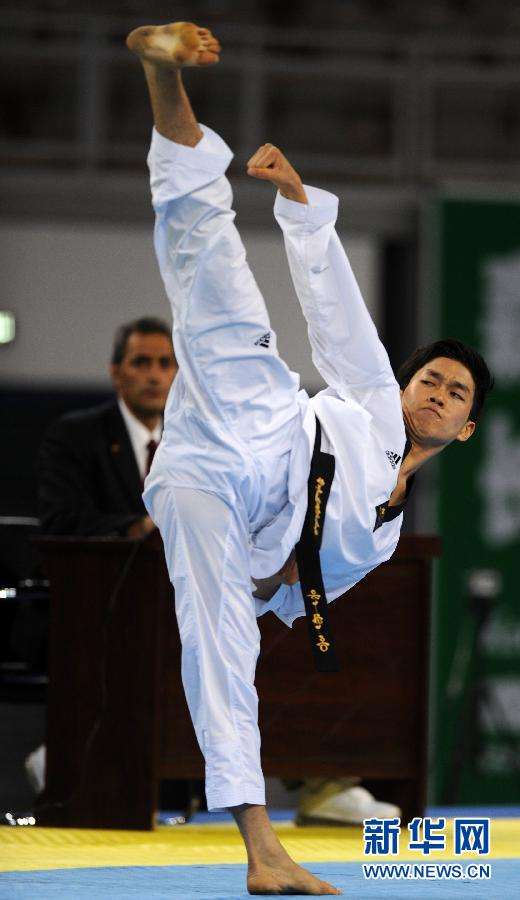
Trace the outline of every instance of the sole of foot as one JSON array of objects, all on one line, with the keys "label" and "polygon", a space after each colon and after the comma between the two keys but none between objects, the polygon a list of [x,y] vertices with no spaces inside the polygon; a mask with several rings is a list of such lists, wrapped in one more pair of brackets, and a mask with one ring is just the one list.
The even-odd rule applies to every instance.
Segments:
[{"label": "sole of foot", "polygon": [[205,66],[219,63],[220,45],[208,29],[186,22],[177,22],[159,26],[142,26],[133,30],[127,37],[126,42],[128,48],[144,61],[154,64],[178,68],[190,66]]}]

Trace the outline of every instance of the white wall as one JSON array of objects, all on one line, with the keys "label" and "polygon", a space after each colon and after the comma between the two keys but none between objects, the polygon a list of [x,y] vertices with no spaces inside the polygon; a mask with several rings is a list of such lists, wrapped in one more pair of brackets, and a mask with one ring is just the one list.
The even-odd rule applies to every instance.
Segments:
[{"label": "white wall", "polygon": [[[2,260],[2,287],[0,309],[14,310],[17,321],[17,335],[14,344],[0,346],[0,379],[13,385],[32,383],[98,385],[105,383],[113,333],[121,322],[146,314],[158,315],[169,320],[169,309],[153,254],[151,227],[42,223],[0,225],[0,241]],[[273,231],[249,230],[243,234],[252,267],[266,298],[273,326],[277,332],[280,351],[292,369],[301,373],[303,384],[312,389],[321,384],[310,359],[305,324],[292,288],[281,240],[273,225]],[[373,238],[343,235],[364,296],[377,322],[378,297],[377,290],[378,246]]]}]

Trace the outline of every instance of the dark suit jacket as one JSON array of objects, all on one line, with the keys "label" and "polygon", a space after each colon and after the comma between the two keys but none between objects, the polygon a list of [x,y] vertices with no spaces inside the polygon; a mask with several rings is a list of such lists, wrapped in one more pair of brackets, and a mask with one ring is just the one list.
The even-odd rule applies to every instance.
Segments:
[{"label": "dark suit jacket", "polygon": [[106,404],[64,416],[52,425],[46,435],[40,451],[39,494],[40,515],[43,533],[53,535],[124,535],[128,526],[146,513],[141,496],[142,486],[138,468],[128,433],[116,400]]}]

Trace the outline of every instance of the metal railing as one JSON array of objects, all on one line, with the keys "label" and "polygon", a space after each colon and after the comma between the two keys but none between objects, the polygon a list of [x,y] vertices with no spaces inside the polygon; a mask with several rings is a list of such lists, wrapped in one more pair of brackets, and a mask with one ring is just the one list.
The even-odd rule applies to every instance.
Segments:
[{"label": "metal railing", "polygon": [[[278,28],[227,24],[215,28],[225,49],[218,72],[188,72],[190,92],[199,119],[217,126],[233,147],[240,164],[264,140],[279,143],[306,174],[336,181],[414,188],[449,179],[512,182],[520,177],[520,43],[517,37],[423,35]],[[124,46],[124,34],[137,24],[134,20],[101,16],[69,16],[11,12],[5,20],[0,59],[4,113],[0,147],[2,166],[15,169],[97,172],[130,172],[142,166],[151,124],[145,88],[139,67]]]}]

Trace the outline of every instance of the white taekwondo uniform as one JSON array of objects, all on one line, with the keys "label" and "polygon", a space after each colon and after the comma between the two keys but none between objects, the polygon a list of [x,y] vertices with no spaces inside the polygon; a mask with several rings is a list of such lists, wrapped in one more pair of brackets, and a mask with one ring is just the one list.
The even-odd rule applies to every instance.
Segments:
[{"label": "white taekwondo uniform", "polygon": [[155,248],[173,314],[173,338],[179,369],[167,402],[163,436],[146,483],[144,502],[162,534],[169,571],[175,587],[176,609],[183,649],[182,676],[191,715],[205,761],[208,808],[265,803],[254,678],[260,640],[255,616],[271,609],[288,625],[305,611],[300,586],[282,586],[268,603],[253,600],[250,577],[265,578],[280,569],[299,538],[307,505],[307,483],[317,415],[322,425],[322,449],[336,456],[335,474],[326,513],[321,555],[323,578],[329,601],[339,596],[392,554],[399,538],[401,514],[376,529],[376,506],[387,501],[395,486],[405,441],[399,389],[336,233],[337,197],[307,186],[308,206],[277,197],[274,211],[284,235],[293,281],[308,325],[314,363],[330,386],[311,400],[279,356],[263,299],[248,267],[231,208],[232,193],[224,174],[233,154],[212,130],[203,127],[204,136],[195,148],[178,145],[154,132],[149,158],[153,204],[156,213]]}]

